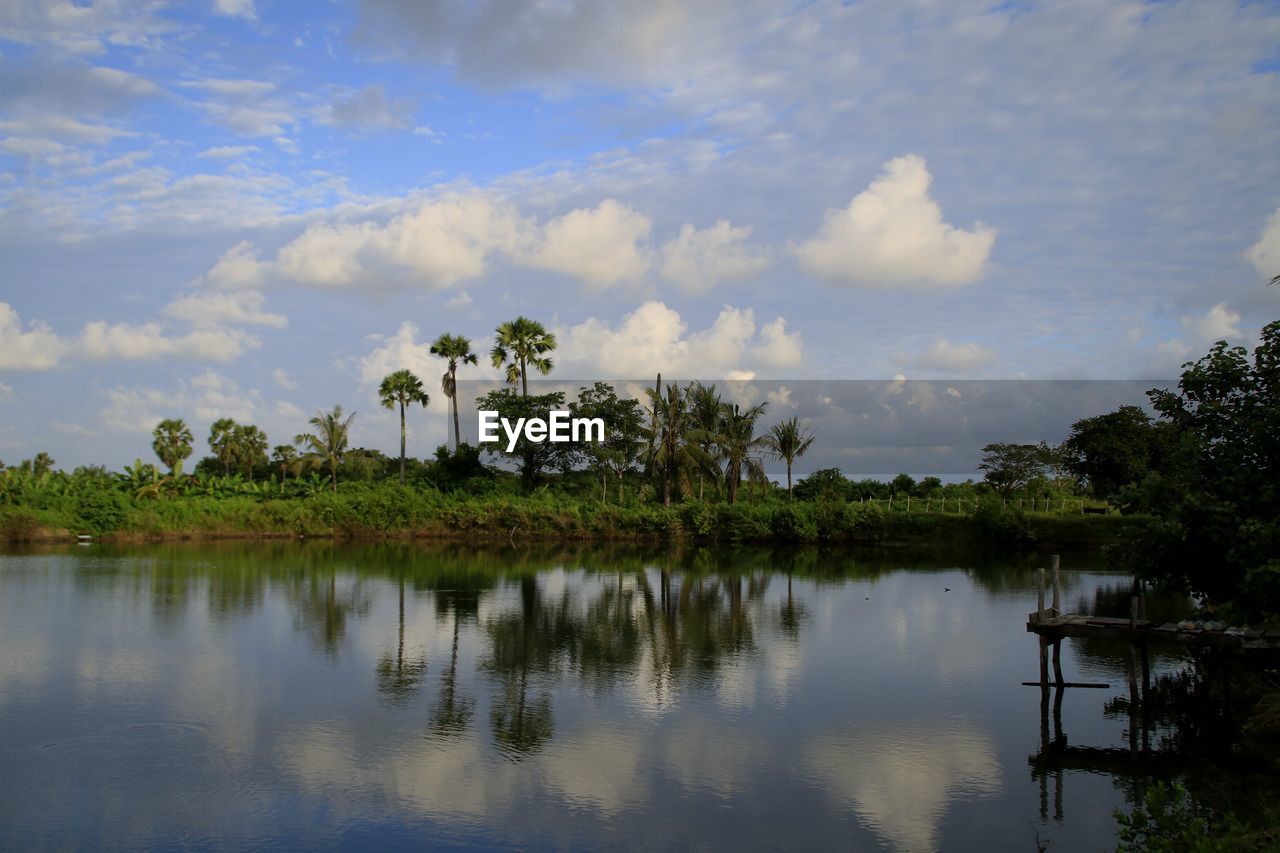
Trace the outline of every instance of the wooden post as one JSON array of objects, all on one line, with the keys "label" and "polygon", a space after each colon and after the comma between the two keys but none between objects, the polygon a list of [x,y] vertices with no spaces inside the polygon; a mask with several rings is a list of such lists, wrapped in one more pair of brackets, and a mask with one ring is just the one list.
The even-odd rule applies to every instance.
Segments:
[{"label": "wooden post", "polygon": [[1130,643],[1127,669],[1129,693],[1129,743],[1131,755],[1136,755],[1138,751],[1138,700],[1135,653],[1134,645]]},{"label": "wooden post", "polygon": [[1055,616],[1061,615],[1060,602],[1060,588],[1061,584],[1060,575],[1060,556],[1054,553],[1050,558],[1050,563],[1052,571],[1052,607]]},{"label": "wooden post", "polygon": [[907,496],[907,500],[906,509],[909,514],[910,511],[910,503],[911,497],[909,493]]},{"label": "wooden post", "polygon": [[1052,661],[1054,673],[1054,680],[1057,685],[1062,685],[1064,682],[1061,663],[1061,639],[1056,639],[1052,645]]},{"label": "wooden post", "polygon": [[1130,603],[1130,630],[1136,630],[1136,624],[1138,617],[1138,599],[1136,595],[1132,595]]},{"label": "wooden post", "polygon": [[1037,608],[1038,622],[1043,622],[1045,618],[1045,578],[1046,576],[1045,569],[1039,568],[1037,575]]}]

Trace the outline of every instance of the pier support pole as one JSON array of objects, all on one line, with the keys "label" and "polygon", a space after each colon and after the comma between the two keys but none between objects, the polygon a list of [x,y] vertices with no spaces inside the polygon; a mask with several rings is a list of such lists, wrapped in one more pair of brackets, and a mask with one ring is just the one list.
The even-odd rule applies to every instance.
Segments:
[{"label": "pier support pole", "polygon": [[1060,556],[1054,553],[1050,558],[1050,563],[1052,574],[1052,608],[1055,616],[1061,615],[1060,588],[1061,590],[1060,567]]}]

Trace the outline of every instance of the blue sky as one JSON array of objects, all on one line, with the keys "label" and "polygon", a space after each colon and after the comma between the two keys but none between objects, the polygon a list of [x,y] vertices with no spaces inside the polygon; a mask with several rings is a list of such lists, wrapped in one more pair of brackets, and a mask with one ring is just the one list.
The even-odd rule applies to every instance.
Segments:
[{"label": "blue sky", "polygon": [[[554,327],[561,340],[557,376],[586,378],[667,375],[774,378],[1165,378],[1219,337],[1248,345],[1280,306],[1280,289],[1265,286],[1280,270],[1280,4],[1195,1],[1182,3],[752,2],[436,2],[276,3],[259,0],[76,3],[15,1],[0,6],[0,459],[10,463],[48,449],[62,466],[149,457],[149,430],[161,417],[184,416],[201,438],[222,414],[262,425],[275,442],[288,440],[318,407],[358,409],[354,443],[393,451],[398,435],[393,415],[376,408],[372,390],[383,373],[407,365],[435,388],[442,368],[424,349],[443,330],[465,334],[485,353],[495,324],[524,312]],[[411,454],[424,455],[445,435],[442,394],[411,431]]]}]

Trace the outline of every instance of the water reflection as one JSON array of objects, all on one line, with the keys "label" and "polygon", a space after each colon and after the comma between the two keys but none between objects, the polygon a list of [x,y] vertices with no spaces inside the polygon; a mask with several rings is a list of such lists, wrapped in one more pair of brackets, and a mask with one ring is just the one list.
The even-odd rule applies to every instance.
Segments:
[{"label": "water reflection", "polygon": [[[149,797],[146,821],[130,823],[122,846],[191,846],[252,838],[257,846],[420,846],[425,843],[600,846],[644,840],[654,846],[812,847],[975,850],[1027,846],[1027,821],[1037,818],[1035,787],[1009,778],[1034,743],[1035,697],[1019,686],[1035,654],[1022,625],[1033,600],[1037,557],[950,563],[933,554],[711,550],[645,552],[634,548],[497,549],[318,543],[57,550],[0,558],[0,752],[17,771],[0,780],[0,847],[91,846],[124,824],[103,812],[67,821],[51,803],[85,807],[114,785],[114,815],[138,814],[135,799]],[[1102,602],[1114,578],[1068,572],[1071,594]],[[1107,743],[1120,737],[1099,710],[1072,719],[1073,730]],[[1062,825],[1062,846],[1105,846],[1110,829]],[[1078,797],[1105,817],[1118,800],[1112,787],[1083,781]],[[1111,650],[1071,648],[1069,664],[1115,666]],[[193,831],[189,803],[217,802],[218,807]]]}]

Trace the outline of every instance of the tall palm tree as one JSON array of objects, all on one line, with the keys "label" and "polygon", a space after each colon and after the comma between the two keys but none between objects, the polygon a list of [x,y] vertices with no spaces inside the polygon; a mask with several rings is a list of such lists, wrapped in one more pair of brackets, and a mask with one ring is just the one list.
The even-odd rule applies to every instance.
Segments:
[{"label": "tall palm tree", "polygon": [[295,444],[305,448],[316,457],[328,463],[331,474],[332,490],[337,493],[337,469],[347,449],[350,425],[355,416],[354,412],[344,419],[341,405],[336,405],[330,413],[318,412],[309,422],[313,431],[309,433],[300,433],[295,438]]},{"label": "tall palm tree", "polygon": [[235,434],[238,426],[232,418],[222,418],[215,421],[211,426],[208,442],[216,457],[223,465],[224,475],[229,474],[232,461],[235,456]]},{"label": "tall palm tree", "polygon": [[765,436],[754,436],[755,423],[763,414],[768,404],[762,403],[744,410],[737,404],[725,405],[720,442],[720,455],[727,463],[725,472],[729,503],[735,503],[744,472],[748,479],[763,479],[763,469],[758,460],[752,455],[752,451],[764,447]]},{"label": "tall palm tree", "polygon": [[714,469],[714,459],[696,443],[697,433],[690,428],[688,399],[686,392],[668,383],[665,393],[652,389],[646,389],[651,404],[652,424],[648,432],[649,446],[647,468],[656,474],[662,485],[663,505],[669,507],[674,493],[691,491],[693,474]]},{"label": "tall palm tree", "polygon": [[269,443],[267,435],[255,425],[237,425],[233,431],[232,436],[233,457],[241,467],[246,477],[252,481],[254,469],[259,462],[266,462],[266,453]]},{"label": "tall palm tree", "polygon": [[190,456],[193,450],[193,434],[182,419],[167,419],[160,422],[153,432],[153,449],[164,465],[170,469],[171,475],[176,476],[180,473],[183,460]]},{"label": "tall palm tree", "polygon": [[792,499],[792,473],[793,461],[804,454],[813,444],[815,437],[806,427],[802,427],[796,416],[774,425],[764,439],[764,446],[773,456],[786,461],[788,501]]},{"label": "tall palm tree", "polygon": [[279,466],[281,474],[281,483],[283,484],[288,478],[290,471],[292,471],[298,463],[298,455],[294,446],[290,445],[278,445],[273,448],[271,461]]},{"label": "tall palm tree", "polygon": [[471,350],[471,341],[464,336],[445,333],[440,335],[430,346],[431,354],[447,359],[447,369],[442,378],[442,390],[449,399],[451,404],[454,425],[455,453],[460,448],[460,429],[458,405],[456,395],[456,372],[460,363],[474,365],[478,364],[478,356]]},{"label": "tall palm tree", "polygon": [[554,350],[557,344],[554,334],[549,332],[539,322],[520,316],[514,320],[502,323],[495,331],[495,344],[491,351],[491,362],[494,367],[506,367],[506,380],[513,385],[521,383],[523,396],[528,396],[528,370],[531,366],[543,375],[549,374],[553,368],[553,361],[547,354]]},{"label": "tall palm tree", "polygon": [[[689,413],[690,438],[710,457],[714,457],[718,441],[718,434],[722,423],[723,403],[715,385],[706,386],[696,380],[686,387]],[[698,481],[698,497],[701,501],[704,496],[705,472],[699,470]]]},{"label": "tall palm tree", "polygon": [[425,408],[429,403],[429,395],[424,391],[422,381],[408,369],[402,369],[385,376],[379,388],[379,400],[386,409],[394,409],[398,403],[400,416],[400,485],[405,484],[406,436],[406,424],[405,413],[406,407],[415,403],[421,404]]}]

